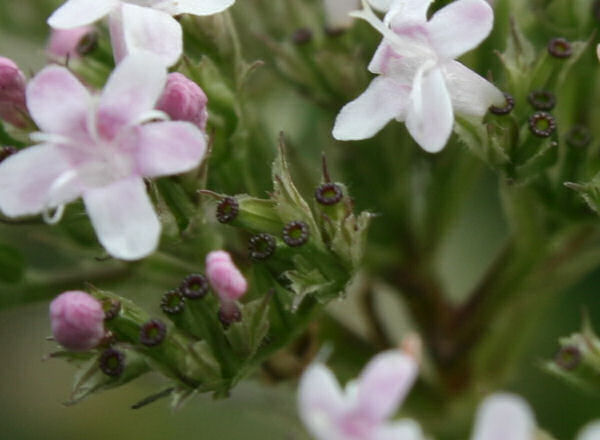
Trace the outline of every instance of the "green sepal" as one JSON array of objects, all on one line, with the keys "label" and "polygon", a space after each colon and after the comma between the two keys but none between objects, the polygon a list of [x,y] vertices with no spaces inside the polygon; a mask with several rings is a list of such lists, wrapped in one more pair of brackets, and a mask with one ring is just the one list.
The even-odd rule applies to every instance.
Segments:
[{"label": "green sepal", "polygon": [[272,294],[266,294],[264,298],[254,300],[246,304],[240,305],[242,320],[234,323],[224,332],[235,354],[242,359],[250,359],[255,355],[260,345],[263,341],[269,330],[269,302]]}]

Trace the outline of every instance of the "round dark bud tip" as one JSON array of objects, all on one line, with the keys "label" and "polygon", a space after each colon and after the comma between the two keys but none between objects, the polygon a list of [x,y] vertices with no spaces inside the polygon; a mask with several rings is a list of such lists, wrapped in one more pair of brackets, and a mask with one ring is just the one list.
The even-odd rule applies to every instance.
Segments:
[{"label": "round dark bud tip", "polygon": [[98,35],[96,31],[92,31],[85,34],[80,40],[76,47],[76,51],[80,56],[84,56],[94,51],[98,46]]},{"label": "round dark bud tip", "polygon": [[342,190],[340,186],[334,183],[325,183],[316,188],[315,193],[315,197],[318,203],[328,206],[334,205],[338,203],[342,198],[343,194]]},{"label": "round dark bud tip", "polygon": [[533,91],[528,95],[528,101],[535,109],[540,110],[544,110],[548,111],[553,109],[556,104],[556,99],[555,95],[551,92],[544,90],[539,90]]},{"label": "round dark bud tip", "polygon": [[216,214],[217,220],[221,223],[228,223],[234,220],[237,216],[239,212],[239,205],[236,199],[231,197],[226,197],[219,203],[217,207]]},{"label": "round dark bud tip", "polygon": [[301,221],[292,221],[285,226],[283,230],[283,240],[288,246],[295,247],[301,246],[307,242],[309,237],[309,230],[308,226],[305,222]]},{"label": "round dark bud tip", "polygon": [[190,274],[183,280],[179,288],[179,290],[184,297],[191,300],[196,299],[202,298],[208,293],[209,287],[208,279],[204,275],[200,274]]},{"label": "round dark bud tip", "polygon": [[555,363],[560,367],[565,370],[573,370],[580,364],[581,360],[581,352],[577,347],[573,346],[565,346],[560,349],[555,356]]},{"label": "round dark bud tip", "polygon": [[160,306],[163,312],[169,315],[173,315],[181,313],[183,311],[185,304],[185,299],[180,290],[176,289],[167,292],[163,295],[161,299]]},{"label": "round dark bud tip", "polygon": [[513,109],[515,105],[515,103],[514,99],[510,94],[506,93],[504,93],[505,99],[505,105],[501,107],[495,106],[491,106],[489,109],[490,112],[496,115],[506,115],[510,113]]},{"label": "round dark bud tip", "polygon": [[553,116],[549,113],[540,111],[541,112],[537,112],[530,116],[528,123],[530,129],[533,134],[539,137],[548,137],[555,131],[556,127],[556,122]]},{"label": "round dark bud tip", "polygon": [[165,324],[161,321],[157,319],[151,319],[142,326],[140,330],[140,343],[148,347],[153,347],[159,345],[165,338],[167,333],[167,329]]},{"label": "round dark bud tip", "polygon": [[267,233],[260,233],[260,234],[252,236],[249,241],[249,251],[250,257],[254,260],[260,261],[265,260],[271,256],[274,252],[276,248],[276,242],[275,238],[271,235]]},{"label": "round dark bud tip", "polygon": [[0,147],[0,163],[4,161],[5,159],[14,154],[18,151],[17,149],[11,146],[2,146],[4,147]]},{"label": "round dark bud tip", "polygon": [[569,58],[572,54],[572,47],[570,43],[564,38],[553,38],[548,44],[548,51],[550,55],[556,58]]},{"label": "round dark bud tip", "polygon": [[227,305],[227,307],[221,306],[218,313],[218,319],[226,329],[232,324],[236,322],[240,322],[242,319],[242,314],[240,310],[236,305],[232,303]]},{"label": "round dark bud tip", "polygon": [[572,128],[566,135],[566,141],[569,146],[576,148],[585,148],[591,143],[592,137],[591,131],[586,127],[582,125],[577,125]]},{"label": "round dark bud tip", "polygon": [[102,352],[99,358],[99,366],[101,371],[108,376],[114,377],[118,377],[123,373],[125,366],[125,354],[117,349],[112,348],[108,348]]},{"label": "round dark bud tip", "polygon": [[121,309],[121,302],[116,299],[106,299],[102,301],[104,313],[104,320],[109,321],[117,317]]},{"label": "round dark bud tip", "polygon": [[294,44],[299,45],[303,45],[308,43],[312,40],[313,34],[311,30],[307,28],[300,28],[295,31],[292,35],[292,40]]}]

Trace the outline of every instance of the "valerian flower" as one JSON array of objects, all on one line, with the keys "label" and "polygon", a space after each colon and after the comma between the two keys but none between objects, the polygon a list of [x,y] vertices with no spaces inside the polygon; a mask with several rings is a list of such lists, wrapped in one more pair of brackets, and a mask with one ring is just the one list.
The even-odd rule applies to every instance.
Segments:
[{"label": "valerian flower", "polygon": [[418,423],[408,419],[393,422],[386,420],[392,416],[405,397],[415,380],[418,372],[417,361],[411,356],[399,350],[391,350],[378,355],[370,361],[357,380],[351,382],[342,390],[332,372],[321,363],[312,364],[302,376],[299,386],[299,406],[301,418],[312,435],[319,440],[416,440],[424,438]]},{"label": "valerian flower", "polygon": [[[506,393],[497,393],[486,398],[479,407],[476,417],[472,440],[536,440],[538,432],[533,412],[526,401],[517,395]],[[586,427],[579,433],[577,440],[600,440],[600,422],[596,421]]]},{"label": "valerian flower", "polygon": [[63,206],[81,196],[100,242],[112,256],[127,260],[138,259],[148,255],[157,247],[161,225],[146,191],[144,177],[156,177],[184,172],[197,167],[206,149],[205,134],[190,122],[174,121],[146,122],[167,116],[153,109],[164,88],[167,73],[163,63],[151,53],[138,53],[125,59],[113,72],[100,96],[93,96],[66,67],[48,66],[31,80],[26,91],[28,108],[33,119],[43,132],[34,136],[41,144],[27,148],[11,156],[0,164],[0,210],[11,217],[45,213],[56,208],[59,215]]},{"label": "valerian flower", "polygon": [[68,350],[77,351],[83,351],[95,348],[105,335],[104,324],[104,311],[101,303],[95,298],[83,291],[67,291],[55,298],[50,305],[50,316],[52,332],[55,340]]},{"label": "valerian flower", "polygon": [[383,22],[373,13],[366,2],[362,11],[353,13],[355,17],[363,18],[383,34],[384,38],[369,65],[369,70],[378,75],[363,94],[342,108],[337,118],[333,132],[335,138],[341,140],[357,140],[372,137],[391,120],[404,121],[409,132],[418,144],[428,152],[439,152],[445,145],[452,131],[455,112],[467,116],[482,117],[491,105],[504,103],[504,96],[496,87],[454,59],[477,46],[491,32],[493,21],[493,10],[484,0],[458,0],[439,10],[428,21],[426,14],[432,0],[396,0],[391,6]]},{"label": "valerian flower", "polygon": [[114,53],[118,62],[128,54],[141,50],[149,51],[159,56],[167,66],[174,64],[182,54],[182,30],[180,25],[172,16],[182,14],[190,14],[202,16],[215,14],[224,10],[231,6],[236,0],[74,0],[69,0],[49,17],[48,24],[52,27],[58,29],[67,29],[87,25],[109,15],[109,24]]}]

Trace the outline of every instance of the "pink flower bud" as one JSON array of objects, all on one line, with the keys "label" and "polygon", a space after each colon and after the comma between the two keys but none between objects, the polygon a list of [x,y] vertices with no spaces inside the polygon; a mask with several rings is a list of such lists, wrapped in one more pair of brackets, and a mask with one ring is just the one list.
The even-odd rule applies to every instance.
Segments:
[{"label": "pink flower bud", "polygon": [[247,281],[234,264],[229,254],[224,251],[213,251],[206,256],[206,273],[210,283],[220,298],[221,302],[226,303],[234,301],[244,295],[247,289]]},{"label": "pink flower bud", "polygon": [[80,56],[79,46],[84,38],[93,35],[93,27],[89,26],[84,26],[68,29],[53,29],[46,49],[47,54],[52,58],[63,59],[68,56],[72,59]]},{"label": "pink flower bud", "polygon": [[182,74],[176,72],[168,75],[167,83],[162,95],[157,104],[156,109],[161,110],[168,114],[172,120],[188,121],[197,125],[200,129],[204,130],[208,116],[206,107],[208,99],[203,90],[195,83]]},{"label": "pink flower bud", "polygon": [[56,341],[68,350],[77,351],[84,351],[96,347],[105,335],[104,324],[104,311],[101,303],[90,295],[82,291],[67,291],[55,298],[50,305],[50,316],[53,335]]},{"label": "pink flower bud", "polygon": [[26,119],[27,112],[25,95],[26,79],[24,75],[15,63],[10,59],[4,57],[0,57],[0,118],[18,127],[25,127],[27,122]]}]

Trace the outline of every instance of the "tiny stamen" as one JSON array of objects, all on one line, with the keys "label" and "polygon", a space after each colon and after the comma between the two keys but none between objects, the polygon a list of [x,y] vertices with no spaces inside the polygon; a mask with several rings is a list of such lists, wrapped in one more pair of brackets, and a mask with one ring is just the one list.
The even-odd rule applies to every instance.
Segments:
[{"label": "tiny stamen", "polygon": [[125,366],[125,353],[113,348],[109,348],[102,352],[99,358],[99,366],[101,371],[108,376],[114,377],[118,377],[123,373]]},{"label": "tiny stamen", "polygon": [[334,183],[324,183],[318,187],[315,191],[315,197],[318,203],[328,206],[335,205],[341,200],[343,196],[343,192],[340,186]]},{"label": "tiny stamen", "polygon": [[539,90],[533,91],[528,95],[528,101],[535,109],[540,110],[544,110],[548,111],[553,109],[556,103],[556,99],[555,95],[551,92],[544,90]]},{"label": "tiny stamen", "polygon": [[553,38],[548,44],[548,51],[550,55],[556,58],[569,58],[572,54],[572,45],[564,38]]},{"label": "tiny stamen", "polygon": [[185,305],[185,298],[179,290],[175,289],[167,292],[162,296],[160,306],[163,312],[170,315],[180,314],[183,310]]},{"label": "tiny stamen", "polygon": [[515,105],[515,103],[514,98],[509,94],[508,93],[504,93],[505,101],[505,105],[502,107],[494,106],[490,106],[489,111],[494,114],[497,115],[506,115],[510,113],[513,109]]},{"label": "tiny stamen", "polygon": [[553,116],[546,112],[535,112],[529,119],[529,128],[533,134],[539,137],[548,137],[555,131],[556,127],[556,122]]},{"label": "tiny stamen", "polygon": [[267,233],[260,233],[260,234],[252,236],[249,241],[249,249],[250,257],[254,260],[260,261],[265,260],[271,256],[274,252],[276,248],[276,242],[275,238],[271,235]]},{"label": "tiny stamen", "polygon": [[219,203],[216,210],[216,214],[217,220],[221,223],[228,223],[235,219],[239,212],[239,204],[235,198],[230,197],[226,197]]},{"label": "tiny stamen", "polygon": [[140,330],[140,343],[148,347],[153,347],[159,345],[165,338],[167,333],[167,329],[165,324],[161,321],[157,319],[151,319],[142,326]]},{"label": "tiny stamen", "polygon": [[179,288],[179,290],[184,297],[191,300],[198,299],[202,298],[208,293],[209,287],[208,279],[204,275],[200,274],[190,274],[183,280]]},{"label": "tiny stamen", "polygon": [[288,246],[295,247],[301,246],[307,242],[309,237],[309,230],[308,226],[305,222],[301,221],[292,221],[285,226],[283,230],[283,240]]}]

